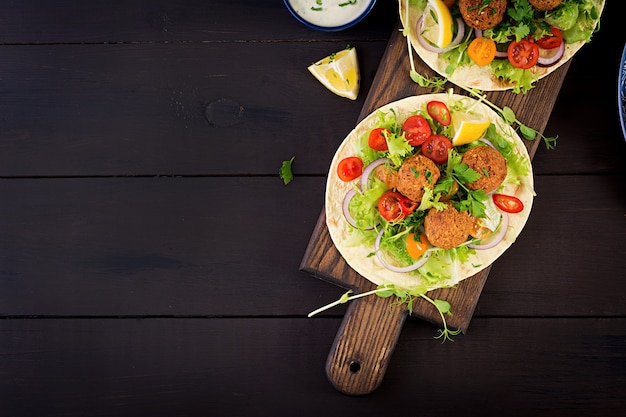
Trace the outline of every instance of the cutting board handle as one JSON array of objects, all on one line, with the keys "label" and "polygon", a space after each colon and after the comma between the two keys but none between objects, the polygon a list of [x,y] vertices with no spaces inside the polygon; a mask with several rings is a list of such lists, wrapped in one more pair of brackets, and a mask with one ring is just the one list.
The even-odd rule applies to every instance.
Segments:
[{"label": "cutting board handle", "polygon": [[351,301],[335,339],[326,363],[326,373],[328,378],[337,390],[348,395],[364,395],[373,392],[381,383],[385,374],[408,312],[404,305],[393,305],[394,297],[384,298],[374,295],[355,299]]}]

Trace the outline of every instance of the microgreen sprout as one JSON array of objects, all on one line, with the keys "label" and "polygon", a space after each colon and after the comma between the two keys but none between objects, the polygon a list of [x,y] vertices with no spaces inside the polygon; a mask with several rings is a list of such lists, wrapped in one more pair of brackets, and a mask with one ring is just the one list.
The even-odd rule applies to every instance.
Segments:
[{"label": "microgreen sprout", "polygon": [[410,74],[411,79],[420,86],[427,88],[432,88],[436,92],[442,91],[446,81],[445,79],[438,77],[427,77],[420,74],[412,68]]},{"label": "microgreen sprout", "polygon": [[[404,28],[400,31],[402,31],[403,36],[407,39],[407,43],[411,69],[410,72],[410,78],[416,83],[422,87],[429,88],[433,88],[437,92],[441,91],[447,80],[439,77],[427,77],[420,74],[416,71],[415,66],[410,39],[408,35],[409,33],[409,28]],[[406,12],[407,16],[406,17],[408,22],[408,5],[407,3]]]},{"label": "microgreen sprout", "polygon": [[371,295],[376,295],[382,298],[387,298],[393,296],[398,297],[392,306],[398,306],[405,305],[409,313],[412,311],[414,302],[417,298],[421,298],[433,305],[439,313],[443,324],[443,329],[439,329],[438,334],[434,339],[442,339],[442,343],[446,341],[453,341],[452,336],[459,335],[462,329],[452,330],[447,327],[445,316],[447,314],[451,314],[451,306],[447,301],[436,299],[432,299],[426,295],[426,287],[417,287],[410,289],[404,289],[396,287],[391,284],[378,285],[374,290],[358,294],[352,295],[353,291],[349,290],[342,295],[338,300],[321,307],[308,314],[308,318],[336,306],[343,304],[355,299]]},{"label": "microgreen sprout", "polygon": [[513,127],[517,126],[523,137],[528,140],[534,140],[539,136],[544,142],[547,149],[554,149],[556,146],[557,137],[547,137],[536,130],[524,124],[516,118],[514,111],[510,107],[506,106],[502,108],[499,107],[493,103],[486,99],[486,95],[475,89],[466,88],[461,86],[461,88],[468,92],[479,99],[479,101],[483,102],[495,110],[507,124]]}]

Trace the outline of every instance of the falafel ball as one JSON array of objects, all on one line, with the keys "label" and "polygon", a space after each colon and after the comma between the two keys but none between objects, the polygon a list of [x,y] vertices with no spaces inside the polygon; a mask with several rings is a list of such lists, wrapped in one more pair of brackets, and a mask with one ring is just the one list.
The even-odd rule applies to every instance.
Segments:
[{"label": "falafel ball", "polygon": [[424,228],[425,234],[430,244],[445,249],[451,249],[463,243],[468,239],[472,226],[472,219],[468,212],[460,212],[450,204],[443,210],[438,210],[435,208],[430,208],[424,219]]},{"label": "falafel ball", "polygon": [[560,5],[561,1],[563,0],[529,0],[529,3],[536,9],[542,11],[548,11],[553,9]]},{"label": "falafel ball", "polygon": [[433,188],[440,176],[440,172],[438,166],[431,160],[422,154],[419,154],[408,157],[402,164],[397,175],[397,190],[406,197],[416,202],[420,203],[424,194],[424,187],[427,186]]},{"label": "falafel ball", "polygon": [[459,8],[465,23],[475,29],[484,30],[494,27],[502,21],[506,11],[507,4],[507,0],[492,0],[488,1],[480,0],[459,0]]},{"label": "falafel ball", "polygon": [[469,189],[473,190],[477,190],[481,189],[487,193],[494,191],[500,186],[506,177],[507,173],[507,164],[505,159],[499,151],[489,146],[475,146],[466,151],[463,156],[461,162],[468,165],[472,169],[480,174],[480,178],[475,181],[466,184]]}]

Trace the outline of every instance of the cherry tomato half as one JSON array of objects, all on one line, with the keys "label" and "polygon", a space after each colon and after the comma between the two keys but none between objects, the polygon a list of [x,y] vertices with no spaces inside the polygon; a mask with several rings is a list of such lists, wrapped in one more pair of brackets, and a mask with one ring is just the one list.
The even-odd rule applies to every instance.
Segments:
[{"label": "cherry tomato half", "polygon": [[552,35],[546,35],[540,39],[536,40],[536,44],[541,48],[546,49],[551,49],[559,47],[563,41],[563,36],[562,31],[555,27],[551,27],[551,31]]},{"label": "cherry tomato half", "polygon": [[382,217],[388,221],[398,221],[403,219],[410,214],[417,208],[418,204],[399,193],[394,191],[386,191],[380,198],[378,202],[378,209]]},{"label": "cherry tomato half", "polygon": [[482,37],[478,37],[473,40],[468,47],[467,52],[470,58],[479,66],[483,66],[487,65],[493,61],[496,55],[496,43],[491,39]]},{"label": "cherry tomato half", "polygon": [[368,144],[371,149],[378,151],[388,151],[388,145],[386,140],[385,133],[390,133],[389,129],[383,128],[374,128],[370,133],[368,140]]},{"label": "cherry tomato half", "polygon": [[448,126],[451,122],[451,117],[450,112],[446,104],[440,101],[433,100],[427,103],[427,111],[430,116],[436,121],[443,126]]},{"label": "cherry tomato half", "polygon": [[441,135],[431,135],[422,145],[422,154],[430,159],[437,164],[442,164],[448,161],[448,150],[452,148],[452,144],[450,140],[445,136]]},{"label": "cherry tomato half", "polygon": [[509,44],[508,51],[508,58],[511,64],[517,68],[526,69],[532,68],[537,62],[539,58],[539,47],[533,42],[526,39],[522,39],[519,41],[513,41]]},{"label": "cherry tomato half", "polygon": [[493,194],[492,198],[497,207],[504,211],[508,213],[518,213],[522,211],[524,207],[522,201],[517,198],[518,197],[508,195],[500,194]]},{"label": "cherry tomato half", "polygon": [[405,133],[405,137],[411,146],[418,146],[424,143],[424,142],[431,134],[431,129],[427,119],[420,115],[412,115],[406,119],[402,126],[402,129]]},{"label": "cherry tomato half", "polygon": [[360,177],[363,171],[364,164],[361,159],[355,156],[351,156],[343,159],[338,163],[337,173],[340,179],[345,182],[348,182]]}]

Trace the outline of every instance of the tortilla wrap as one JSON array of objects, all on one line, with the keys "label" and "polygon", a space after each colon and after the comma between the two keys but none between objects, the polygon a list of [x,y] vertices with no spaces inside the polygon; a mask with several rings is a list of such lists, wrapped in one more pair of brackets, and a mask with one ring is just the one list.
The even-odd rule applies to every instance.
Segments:
[{"label": "tortilla wrap", "polygon": [[483,103],[476,103],[476,99],[455,94],[440,93],[408,97],[386,105],[377,110],[385,112],[395,111],[399,125],[417,109],[425,109],[427,101],[439,100],[449,104],[449,99],[462,100],[468,107],[474,105],[472,110],[484,115],[495,125],[498,132],[510,141],[514,141],[514,152],[526,161],[529,167],[527,175],[522,178],[519,185],[505,183],[497,192],[516,196],[524,203],[524,210],[516,214],[509,214],[509,227],[505,238],[493,248],[485,250],[476,250],[476,254],[470,255],[469,261],[458,265],[458,270],[447,281],[436,286],[426,284],[418,274],[397,273],[385,268],[378,260],[376,256],[368,256],[374,252],[373,246],[347,244],[353,230],[344,217],[342,209],[342,204],[345,194],[358,183],[359,179],[348,182],[340,181],[337,172],[338,163],[344,158],[355,155],[359,138],[371,130],[378,121],[377,111],[369,115],[350,132],[339,147],[331,163],[327,181],[325,199],[326,223],[332,240],[339,252],[351,268],[370,281],[378,285],[392,284],[399,288],[409,289],[418,286],[426,286],[429,290],[437,288],[453,286],[458,282],[474,275],[494,262],[516,239],[529,217],[534,195],[532,168],[526,147],[513,128],[505,123],[493,110]]},{"label": "tortilla wrap", "polygon": [[[399,13],[401,22],[404,28],[408,28],[408,36],[412,46],[420,58],[433,70],[453,83],[462,87],[478,89],[484,91],[497,91],[513,89],[515,84],[495,77],[490,66],[467,65],[457,67],[451,75],[445,72],[447,64],[437,53],[426,50],[419,42],[416,34],[417,22],[422,13],[415,7],[409,6],[407,14],[407,7],[408,0],[399,0]],[[545,77],[555,71],[573,57],[576,52],[587,42],[580,41],[572,44],[566,44],[563,58],[550,67],[535,66],[529,70],[536,75],[538,80]],[[604,7],[605,0],[594,0],[600,15]],[[466,25],[466,30],[473,30],[473,29]]]}]

